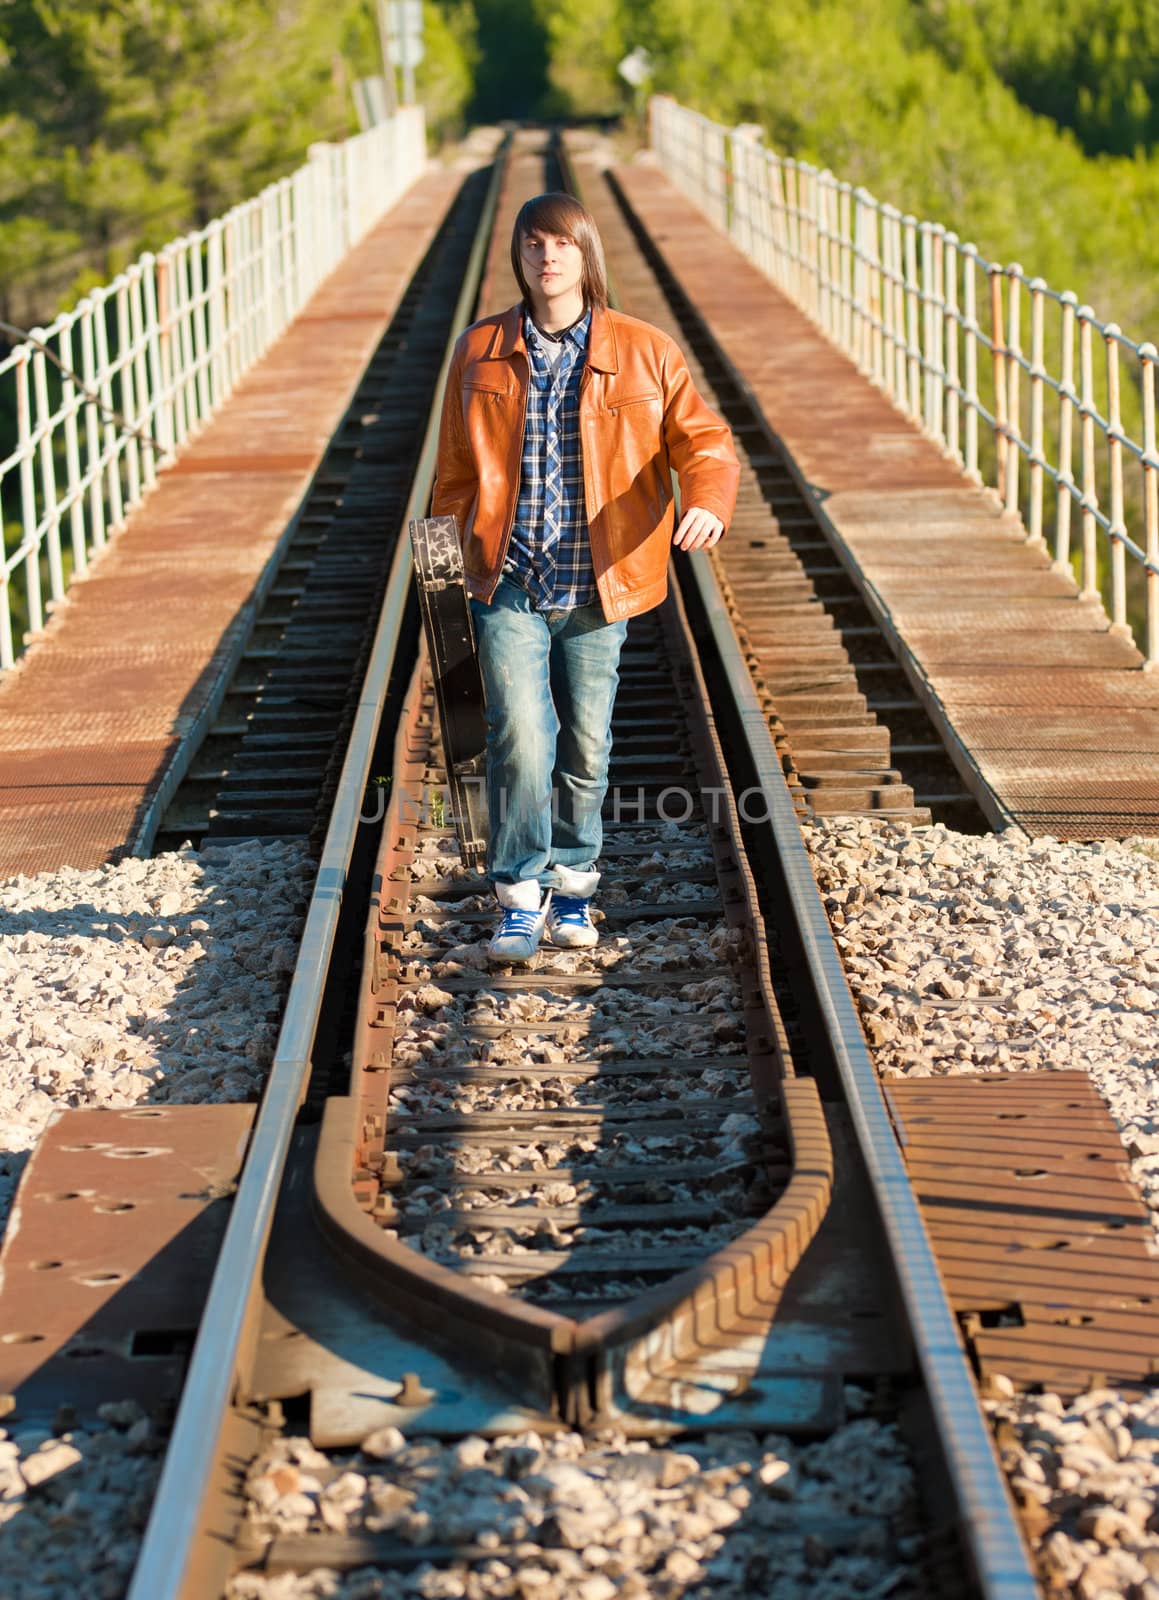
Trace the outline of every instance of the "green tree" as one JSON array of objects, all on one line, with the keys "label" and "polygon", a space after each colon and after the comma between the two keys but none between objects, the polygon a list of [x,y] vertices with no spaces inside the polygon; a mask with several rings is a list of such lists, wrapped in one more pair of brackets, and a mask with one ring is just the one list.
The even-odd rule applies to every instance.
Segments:
[{"label": "green tree", "polygon": [[1129,154],[1139,147],[1149,148],[1159,137],[1159,0],[1061,0],[1047,9],[1034,0],[918,0],[917,12],[928,35],[952,64],[979,58],[1032,109],[1073,130],[1089,153]]},{"label": "green tree", "polygon": [[374,68],[372,17],[365,0],[95,0],[9,0],[0,11],[0,103],[6,107],[5,138],[0,155],[0,261],[6,265],[6,305],[18,299],[41,315],[87,280],[109,277],[141,248],[207,219],[299,164],[311,139],[346,136],[354,127],[349,77]]},{"label": "green tree", "polygon": [[548,88],[548,42],[537,0],[473,0],[478,24],[479,57],[470,114],[473,121],[490,122],[539,114]]},{"label": "green tree", "polygon": [[427,0],[424,6],[425,53],[416,75],[416,89],[426,114],[428,133],[436,139],[459,135],[463,128],[466,110],[474,91],[475,75],[480,57],[477,16],[471,0],[444,0],[440,5]]}]

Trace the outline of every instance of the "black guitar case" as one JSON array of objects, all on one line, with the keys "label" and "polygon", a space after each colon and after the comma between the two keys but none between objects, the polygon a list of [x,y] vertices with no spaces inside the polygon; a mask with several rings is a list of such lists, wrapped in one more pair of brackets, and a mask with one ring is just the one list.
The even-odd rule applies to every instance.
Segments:
[{"label": "black guitar case", "polygon": [[465,866],[482,869],[486,854],[485,753],[485,720],[483,687],[478,663],[456,519],[448,516],[411,520],[409,527],[423,624],[434,680],[452,816],[461,856]]}]

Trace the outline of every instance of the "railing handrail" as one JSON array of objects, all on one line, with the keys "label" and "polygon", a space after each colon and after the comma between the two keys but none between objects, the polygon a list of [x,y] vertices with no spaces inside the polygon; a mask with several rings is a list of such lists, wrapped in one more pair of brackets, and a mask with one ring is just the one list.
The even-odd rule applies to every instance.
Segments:
[{"label": "railing handrail", "polygon": [[198,229],[149,252],[14,347],[0,362],[0,381],[13,385],[17,443],[0,461],[0,670],[13,666],[23,643],[44,628],[46,615],[114,533],[189,437],[211,416],[339,262],[419,175],[426,157],[423,109],[408,105],[380,124],[339,144],[316,144],[304,165]]},{"label": "railing handrail", "polygon": [[[1103,321],[1071,291],[1057,291],[1016,263],[995,262],[940,223],[921,220],[805,161],[779,155],[765,147],[754,124],[730,129],[661,95],[650,101],[651,143],[666,174],[912,420],[976,482],[994,488],[1005,511],[1021,516],[1029,543],[1047,545],[1045,493],[1054,492],[1053,559],[1058,572],[1072,571],[1072,507],[1080,517],[1080,540],[1074,562],[1083,599],[1106,601],[1112,633],[1138,639],[1145,669],[1159,666],[1159,452],[1156,447],[1156,345],[1131,339],[1115,321]],[[1141,590],[1138,628],[1132,626],[1128,595],[1128,557]],[[1047,306],[1059,321],[1051,336],[1058,372],[1047,369]],[[1132,500],[1124,474],[1134,467],[1141,477]],[[1059,409],[1049,428],[1045,408],[1048,394]],[[1029,355],[1022,345],[1024,325],[1029,330]],[[987,453],[982,429],[993,439]]]}]

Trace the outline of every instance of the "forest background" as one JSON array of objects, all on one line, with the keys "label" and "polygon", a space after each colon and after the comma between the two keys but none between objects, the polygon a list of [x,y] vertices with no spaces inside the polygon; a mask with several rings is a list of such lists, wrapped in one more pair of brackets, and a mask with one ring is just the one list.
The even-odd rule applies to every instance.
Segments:
[{"label": "forest background", "polygon": [[[426,57],[418,72],[418,91],[436,137],[507,116],[632,116],[635,96],[615,69],[626,52],[643,44],[655,63],[651,85],[722,121],[760,123],[775,149],[816,162],[918,215],[946,222],[993,259],[1018,260],[1058,289],[1071,288],[1138,338],[1159,337],[1159,231],[1150,225],[1159,184],[1159,0],[929,0],[548,0],[424,0]],[[207,220],[300,164],[311,141],[355,132],[351,82],[381,69],[373,0],[5,0],[0,7],[0,316],[27,325],[70,303],[91,284],[107,280],[137,254]]]}]

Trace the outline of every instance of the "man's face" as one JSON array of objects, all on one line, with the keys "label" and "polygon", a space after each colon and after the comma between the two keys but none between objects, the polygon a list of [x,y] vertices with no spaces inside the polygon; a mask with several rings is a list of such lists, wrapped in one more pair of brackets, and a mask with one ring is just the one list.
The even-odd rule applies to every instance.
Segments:
[{"label": "man's face", "polygon": [[583,272],[582,250],[567,236],[534,232],[522,236],[520,254],[525,278],[530,288],[549,301],[568,296],[580,288]]}]

